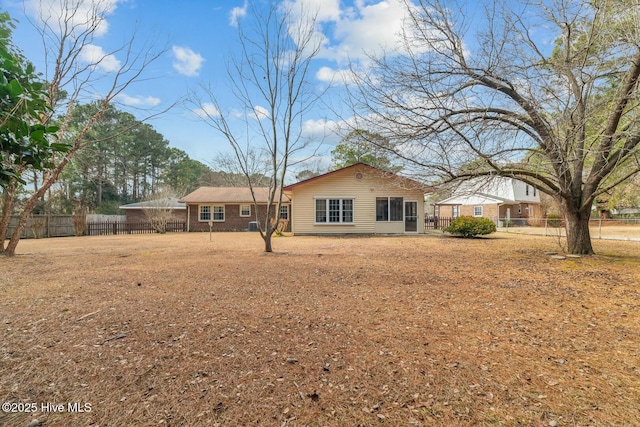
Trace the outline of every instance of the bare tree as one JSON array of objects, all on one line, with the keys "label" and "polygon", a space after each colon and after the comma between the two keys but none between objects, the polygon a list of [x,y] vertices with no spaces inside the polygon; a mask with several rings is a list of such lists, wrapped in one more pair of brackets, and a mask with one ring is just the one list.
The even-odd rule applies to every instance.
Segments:
[{"label": "bare tree", "polygon": [[361,125],[385,135],[397,144],[396,152],[409,166],[443,183],[483,175],[514,176],[551,196],[563,210],[567,226],[567,245],[570,253],[593,254],[588,224],[594,199],[629,179],[640,170],[640,117],[638,85],[640,80],[640,7],[631,0],[485,2],[461,4],[472,5],[475,15],[449,1],[405,0],[408,17],[400,50],[373,59],[375,66],[370,74],[356,76],[359,84],[352,97]]},{"label": "bare tree", "polygon": [[[66,154],[56,157],[41,179],[34,180],[34,191],[26,201],[20,211],[18,224],[9,242],[5,245],[9,220],[15,205],[15,199],[18,188],[17,183],[4,189],[2,216],[0,220],[0,232],[1,254],[13,256],[29,216],[39,202],[58,178],[75,153],[83,146],[84,136],[101,117],[115,98],[141,77],[145,69],[161,55],[162,51],[154,51],[150,45],[136,49],[135,32],[120,48],[110,52],[104,52],[92,43],[103,28],[109,2],[102,0],[87,1],[83,0],[60,0],[53,6],[42,3],[39,8],[42,14],[32,22],[41,37],[45,53],[45,78],[48,83],[48,103],[52,114],[40,117],[44,125],[55,117],[60,121],[59,139],[70,146]],[[74,109],[86,99],[91,99],[98,84],[104,84],[106,88],[98,107],[88,120],[78,128],[69,127]]]},{"label": "bare tree", "polygon": [[[266,160],[270,164],[267,172],[269,189],[265,218],[258,218],[260,234],[264,241],[266,252],[272,252],[271,238],[279,223],[277,219],[282,201],[282,189],[288,168],[293,164],[294,156],[309,148],[309,141],[302,137],[302,120],[319,98],[309,83],[310,65],[319,52],[320,40],[315,32],[317,15],[304,10],[290,8],[291,4],[284,2],[280,5],[270,1],[266,11],[259,9],[258,2],[250,2],[248,15],[254,20],[246,27],[241,20],[238,24],[239,48],[236,56],[232,56],[227,69],[229,81],[235,104],[224,110],[220,97],[210,88],[205,88],[207,103],[197,99],[200,116],[229,142],[239,166],[252,192],[256,212],[258,212],[254,189],[258,185],[254,182],[256,159]],[[235,118],[239,110],[241,126],[236,126]]]},{"label": "bare tree", "polygon": [[164,234],[167,232],[167,227],[168,223],[175,220],[174,211],[178,202],[178,197],[170,190],[163,190],[157,192],[150,196],[144,204],[143,212],[146,218],[157,233]]}]

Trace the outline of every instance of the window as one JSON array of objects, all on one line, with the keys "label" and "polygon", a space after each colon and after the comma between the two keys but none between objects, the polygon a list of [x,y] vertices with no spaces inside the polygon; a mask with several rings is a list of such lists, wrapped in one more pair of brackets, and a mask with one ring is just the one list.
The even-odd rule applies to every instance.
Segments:
[{"label": "window", "polygon": [[199,221],[210,221],[211,219],[211,207],[209,206],[200,206],[199,209]]},{"label": "window", "polygon": [[251,205],[241,205],[240,208],[240,216],[243,217],[247,217],[251,216]]},{"label": "window", "polygon": [[376,200],[376,221],[403,221],[403,197],[377,197]]},{"label": "window", "polygon": [[353,210],[354,206],[353,199],[316,199],[315,206],[316,204],[315,221],[317,223],[351,224],[352,224],[354,220]]},{"label": "window", "polygon": [[483,207],[481,206],[474,206],[473,211],[473,216],[476,217],[482,217],[483,215]]},{"label": "window", "polygon": [[280,209],[279,218],[282,219],[288,220],[289,218],[289,206],[287,205],[281,205]]},{"label": "window", "polygon": [[536,187],[533,187],[533,195],[535,198],[537,194],[537,190]]},{"label": "window", "polygon": [[459,217],[459,207],[458,205],[454,205],[453,207],[452,205],[452,217],[455,218]]},{"label": "window", "polygon": [[213,206],[213,221],[219,222],[223,222],[225,221],[225,217],[224,206],[220,205],[218,206]]}]

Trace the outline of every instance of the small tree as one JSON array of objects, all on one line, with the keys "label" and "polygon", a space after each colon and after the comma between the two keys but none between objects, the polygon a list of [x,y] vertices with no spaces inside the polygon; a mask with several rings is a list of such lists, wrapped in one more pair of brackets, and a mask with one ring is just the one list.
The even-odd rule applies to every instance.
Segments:
[{"label": "small tree", "polygon": [[[238,33],[240,45],[228,68],[228,77],[236,104],[230,108],[223,108],[219,98],[211,88],[204,88],[209,98],[207,102],[196,100],[198,107],[197,113],[229,142],[238,164],[252,192],[255,212],[259,212],[253,189],[256,185],[254,171],[255,164],[266,161],[269,166],[267,173],[269,189],[265,217],[259,219],[259,232],[264,241],[265,252],[272,252],[272,236],[279,224],[277,218],[282,202],[284,181],[295,154],[308,147],[308,142],[302,135],[302,121],[305,115],[319,98],[308,81],[311,62],[319,52],[321,40],[316,35],[316,14],[310,14],[304,10],[294,10],[294,3],[283,2],[279,5],[271,1],[265,10],[260,10],[257,2],[249,2],[249,15],[254,19],[253,24],[245,27],[242,22],[238,22]],[[236,127],[233,122],[239,110],[242,124]]]},{"label": "small tree", "polygon": [[160,192],[151,197],[143,210],[147,219],[151,224],[154,230],[159,233],[164,234],[167,232],[167,224],[171,221],[176,219],[173,214],[177,198],[169,196],[167,192]]}]

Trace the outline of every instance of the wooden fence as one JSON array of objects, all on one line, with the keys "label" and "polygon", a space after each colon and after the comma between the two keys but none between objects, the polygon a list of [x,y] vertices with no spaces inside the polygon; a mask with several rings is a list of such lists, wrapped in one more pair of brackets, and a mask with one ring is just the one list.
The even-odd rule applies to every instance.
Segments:
[{"label": "wooden fence", "polygon": [[[74,223],[73,215],[31,215],[28,219],[25,227],[20,238],[36,238],[57,237],[76,236],[76,229]],[[19,216],[11,216],[8,229],[8,239],[12,236],[19,221]]]},{"label": "wooden fence", "polygon": [[425,230],[441,230],[451,225],[452,219],[454,218],[449,217],[429,216],[425,216]]},{"label": "wooden fence", "polygon": [[[148,234],[155,233],[158,231],[150,221],[130,221],[128,222],[88,222],[86,225],[86,235],[90,236],[105,235],[132,234]],[[186,221],[167,221],[165,231],[168,232],[186,232]]]}]

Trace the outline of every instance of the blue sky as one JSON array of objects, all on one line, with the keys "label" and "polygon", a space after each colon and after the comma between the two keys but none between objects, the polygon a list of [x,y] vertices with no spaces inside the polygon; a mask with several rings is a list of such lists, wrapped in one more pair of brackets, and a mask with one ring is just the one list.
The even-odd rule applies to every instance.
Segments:
[{"label": "blue sky", "polygon": [[[106,24],[101,29],[101,35],[93,43],[93,55],[107,52],[128,39],[134,28],[138,28],[137,39],[168,50],[161,58],[145,71],[145,80],[127,89],[119,99],[121,108],[143,117],[145,108],[160,109],[188,96],[191,91],[198,91],[203,83],[222,88],[227,78],[225,60],[237,35],[235,20],[248,19],[247,0],[94,0],[102,2],[108,9]],[[312,84],[327,88],[335,76],[345,70],[349,60],[356,61],[365,60],[364,52],[375,53],[390,46],[401,25],[404,12],[403,7],[398,0],[285,0],[294,3],[304,3],[311,8],[318,8],[324,42],[311,74]],[[208,163],[220,152],[229,151],[228,143],[193,112],[193,105],[181,104],[149,123],[174,146],[185,151],[193,158]],[[25,0],[26,8],[20,0],[0,0],[3,8],[19,21],[13,40],[40,71],[44,71],[42,42],[26,18],[33,18],[39,9],[54,10],[61,0]],[[305,132],[321,134],[335,129],[338,120],[329,116],[327,108],[320,108],[306,116]],[[339,103],[340,87],[333,87],[326,92],[327,103]],[[109,66],[117,66],[120,60],[117,55],[103,62],[106,74],[110,73]],[[332,145],[339,141],[339,136],[328,137],[324,154],[328,155]],[[234,101],[222,99],[226,104]]]}]

